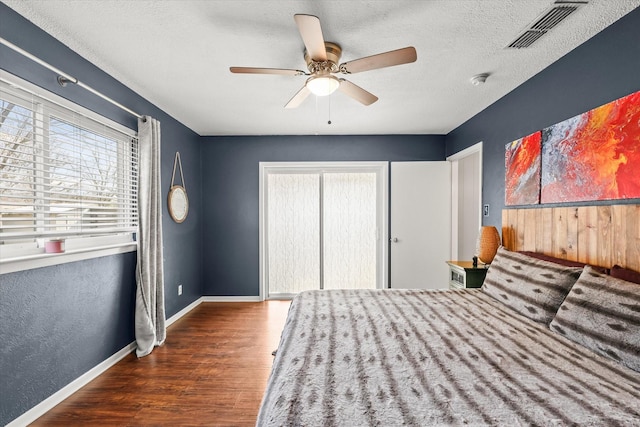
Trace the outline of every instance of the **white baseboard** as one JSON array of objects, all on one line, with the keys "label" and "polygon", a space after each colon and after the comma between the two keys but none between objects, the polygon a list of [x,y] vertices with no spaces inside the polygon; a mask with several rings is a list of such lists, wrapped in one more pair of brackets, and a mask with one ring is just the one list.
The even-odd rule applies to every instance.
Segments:
[{"label": "white baseboard", "polygon": [[258,296],[202,296],[202,302],[260,302],[263,300]]},{"label": "white baseboard", "polygon": [[175,322],[195,308],[201,303],[203,302],[203,298],[201,297],[177,313],[166,320],[165,325],[167,327],[168,327]]},{"label": "white baseboard", "polygon": [[[9,423],[6,427],[22,427],[30,424],[77,391],[96,378],[136,349],[136,343],[133,342],[122,349],[76,379],[23,414]],[[188,306],[168,319],[165,323],[167,327],[185,315],[199,305],[204,299],[199,298]]]},{"label": "white baseboard", "polygon": [[125,357],[130,353],[135,350],[136,346],[135,341],[128,345],[76,379],[14,420],[9,423],[6,427],[22,427],[30,424],[94,379]]}]

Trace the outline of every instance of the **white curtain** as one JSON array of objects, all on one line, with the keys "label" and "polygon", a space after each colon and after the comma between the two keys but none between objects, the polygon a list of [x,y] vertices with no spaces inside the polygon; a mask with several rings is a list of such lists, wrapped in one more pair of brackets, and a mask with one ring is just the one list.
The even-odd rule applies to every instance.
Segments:
[{"label": "white curtain", "polygon": [[292,294],[312,289],[375,289],[377,282],[377,233],[378,223],[377,200],[377,174],[373,172],[337,172],[327,171],[306,173],[268,173],[267,178],[267,262],[269,294]]},{"label": "white curtain", "polygon": [[137,347],[136,352],[138,357],[146,356],[158,345],[162,345],[166,336],[164,296],[162,217],[161,161],[160,121],[146,116],[138,120],[139,160],[138,206],[139,211],[138,244],[136,274],[137,285],[135,311],[135,334]]}]

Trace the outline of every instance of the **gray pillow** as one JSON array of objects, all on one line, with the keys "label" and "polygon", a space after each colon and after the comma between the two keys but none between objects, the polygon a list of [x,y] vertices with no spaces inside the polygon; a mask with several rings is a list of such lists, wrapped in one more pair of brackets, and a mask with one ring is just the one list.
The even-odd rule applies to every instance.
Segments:
[{"label": "gray pillow", "polygon": [[550,329],[577,343],[582,345],[601,355],[608,357],[640,373],[640,286],[602,274],[592,268],[587,266],[561,306],[550,325]]},{"label": "gray pillow", "polygon": [[554,317],[567,294],[580,275],[583,269],[578,267],[569,267],[546,261],[533,258],[523,254],[509,251],[505,247],[500,247],[487,273],[482,289],[486,293],[522,315],[540,323],[548,325]]}]

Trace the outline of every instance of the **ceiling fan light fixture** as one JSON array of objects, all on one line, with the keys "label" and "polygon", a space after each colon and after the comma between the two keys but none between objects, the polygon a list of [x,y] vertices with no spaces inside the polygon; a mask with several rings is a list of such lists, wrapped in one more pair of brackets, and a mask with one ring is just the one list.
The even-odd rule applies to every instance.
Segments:
[{"label": "ceiling fan light fixture", "polygon": [[348,62],[340,63],[342,48],[337,43],[325,41],[322,32],[320,21],[316,16],[304,14],[295,14],[294,19],[305,46],[304,57],[307,66],[308,72],[293,69],[245,67],[230,67],[230,72],[245,74],[268,74],[298,76],[304,75],[308,77],[303,87],[299,89],[284,107],[288,109],[297,107],[311,94],[318,96],[329,96],[338,89],[344,94],[366,106],[378,101],[378,97],[345,79],[338,78],[332,74],[350,74],[410,63],[418,60],[415,48],[410,46],[357,59]]},{"label": "ceiling fan light fixture", "polygon": [[339,79],[332,75],[320,75],[316,76],[313,76],[308,79],[306,83],[306,87],[316,96],[327,96],[331,94],[337,90],[340,84]]}]

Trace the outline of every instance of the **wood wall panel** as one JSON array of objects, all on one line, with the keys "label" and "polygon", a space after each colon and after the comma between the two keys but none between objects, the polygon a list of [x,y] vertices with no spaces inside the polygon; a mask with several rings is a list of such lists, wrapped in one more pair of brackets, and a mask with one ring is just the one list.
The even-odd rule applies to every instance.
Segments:
[{"label": "wood wall panel", "polygon": [[[524,250],[532,251],[536,250],[537,239],[536,232],[536,228],[532,227],[525,227],[523,230],[523,238]],[[522,224],[536,223],[537,219],[537,212],[533,210],[525,210],[523,213]]]},{"label": "wood wall panel", "polygon": [[542,227],[536,227],[541,231],[539,232],[541,243],[538,248],[537,252],[547,253],[551,253],[553,249],[553,240],[548,237],[552,235],[553,225],[553,209],[548,208],[535,209],[541,213],[541,219]]},{"label": "wood wall panel", "polygon": [[592,264],[596,263],[596,259],[592,258],[597,252],[597,220],[598,212],[596,206],[583,207],[583,213],[579,218],[578,244],[582,249],[582,251],[585,255],[585,262]]},{"label": "wood wall panel", "polygon": [[640,272],[640,205],[603,205],[595,206],[539,208],[523,209],[504,209],[502,217],[502,240],[505,247],[511,250],[539,252],[563,259],[573,260],[610,268],[614,263]]},{"label": "wood wall panel", "polygon": [[597,259],[598,265],[613,266],[612,262],[613,258],[612,253],[614,249],[612,239],[612,206],[602,206],[598,211],[598,228]]},{"label": "wood wall panel", "polygon": [[[552,223],[552,234],[550,237],[552,241],[552,255],[564,259],[571,259],[567,257],[568,253],[567,249],[568,239],[568,224],[567,217],[568,213],[567,208],[553,208]],[[527,224],[527,226],[537,226],[534,224]]]}]

